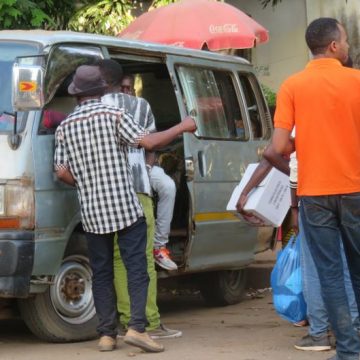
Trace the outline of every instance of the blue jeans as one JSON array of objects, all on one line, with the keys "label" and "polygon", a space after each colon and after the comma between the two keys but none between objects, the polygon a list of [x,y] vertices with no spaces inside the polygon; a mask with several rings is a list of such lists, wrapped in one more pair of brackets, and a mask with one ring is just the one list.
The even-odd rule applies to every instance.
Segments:
[{"label": "blue jeans", "polygon": [[[329,318],[322,298],[319,278],[312,255],[305,237],[300,215],[299,222],[299,237],[301,249],[301,264],[303,284],[303,293],[307,306],[307,318],[309,322],[309,335],[317,337],[326,334],[329,327]],[[340,242],[340,248],[343,265],[344,278],[346,293],[349,302],[350,312],[354,328],[359,332],[360,326],[357,305],[351,281],[348,267],[342,242]]]},{"label": "blue jeans", "polygon": [[353,326],[347,297],[345,289],[343,270],[343,262],[341,256],[340,243],[342,239],[359,312],[360,298],[360,211],[360,193],[354,194],[322,196],[302,196],[300,209],[304,232],[307,243],[312,254],[318,272],[321,288],[322,297],[329,317],[330,324],[337,340],[337,360],[358,360],[360,351],[360,340]]},{"label": "blue jeans", "polygon": [[[96,311],[99,319],[97,330],[100,336],[107,335],[115,338],[117,334],[117,320],[116,297],[114,287],[113,256],[114,246],[114,233],[102,234],[86,233],[87,242],[89,253],[90,264],[93,272],[92,283],[92,287]],[[130,299],[130,308],[131,316],[128,326],[140,332],[144,332],[148,323],[146,318],[145,311],[149,279],[147,271],[146,246],[146,223],[143,217],[130,226],[117,232],[118,236],[118,243],[121,255],[127,271],[128,281],[128,288]]]}]

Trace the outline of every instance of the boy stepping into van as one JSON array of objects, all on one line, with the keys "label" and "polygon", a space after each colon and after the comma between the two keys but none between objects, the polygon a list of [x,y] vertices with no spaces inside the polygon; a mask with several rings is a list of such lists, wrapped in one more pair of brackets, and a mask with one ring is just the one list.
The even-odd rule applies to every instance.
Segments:
[{"label": "boy stepping into van", "polygon": [[[156,159],[154,153],[147,153],[146,160],[146,165],[152,190],[156,192],[158,197],[156,219],[154,242],[154,248],[153,253],[155,262],[161,267],[170,271],[177,270],[177,265],[170,257],[170,252],[166,245],[169,240],[170,228],[175,204],[176,188],[175,183],[171,177],[166,174],[160,166],[155,165]],[[121,81],[121,92],[128,95],[135,96],[134,79],[133,75],[125,75]]]}]

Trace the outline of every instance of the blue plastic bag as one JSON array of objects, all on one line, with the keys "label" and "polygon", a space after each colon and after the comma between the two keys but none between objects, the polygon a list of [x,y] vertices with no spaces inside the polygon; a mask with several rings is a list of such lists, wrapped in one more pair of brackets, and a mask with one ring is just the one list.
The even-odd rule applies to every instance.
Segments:
[{"label": "blue plastic bag", "polygon": [[273,292],[273,302],[276,312],[283,318],[293,323],[306,319],[306,304],[303,296],[302,287],[302,280],[300,262],[300,239],[294,236],[289,241],[286,247],[277,254],[277,260],[271,274],[271,285]]}]

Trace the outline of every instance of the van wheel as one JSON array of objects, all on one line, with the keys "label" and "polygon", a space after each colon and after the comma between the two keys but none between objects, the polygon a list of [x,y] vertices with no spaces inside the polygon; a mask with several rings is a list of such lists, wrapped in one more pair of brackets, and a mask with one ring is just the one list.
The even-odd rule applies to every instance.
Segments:
[{"label": "van wheel", "polygon": [[80,341],[92,339],[97,336],[96,331],[97,319],[93,299],[91,287],[91,277],[92,273],[87,257],[82,255],[71,255],[65,257],[57,274],[54,279],[54,283],[44,292],[27,299],[22,299],[18,301],[19,307],[22,317],[26,324],[33,333],[40,338],[46,341],[53,342],[67,342]]},{"label": "van wheel", "polygon": [[242,269],[238,270],[232,270],[215,272],[204,274],[200,281],[200,291],[206,303],[212,306],[225,306],[239,303],[243,298],[247,280],[247,276],[246,269]]}]

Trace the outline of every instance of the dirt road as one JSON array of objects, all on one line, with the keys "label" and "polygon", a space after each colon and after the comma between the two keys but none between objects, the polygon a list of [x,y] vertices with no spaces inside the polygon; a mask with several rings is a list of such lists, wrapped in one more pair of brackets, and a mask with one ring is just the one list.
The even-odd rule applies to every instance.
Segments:
[{"label": "dirt road", "polygon": [[124,344],[119,339],[119,346],[117,350],[109,353],[99,353],[96,349],[97,341],[69,344],[51,344],[43,343],[30,334],[20,321],[0,321],[0,360],[97,360],[101,359],[114,360],[131,358],[165,360],[253,360],[282,360],[286,359],[307,360],[325,360],[333,355],[335,351],[319,353],[298,351],[293,348],[294,341],[305,334],[306,330],[297,328],[279,318],[272,308],[271,292],[266,292],[263,298],[253,298],[248,297],[241,303],[237,305],[223,308],[209,308],[205,306],[201,298],[197,295],[168,297],[160,302],[162,320],[167,326],[183,330],[183,338],[162,341],[167,350],[160,354],[145,354],[136,349]]}]

